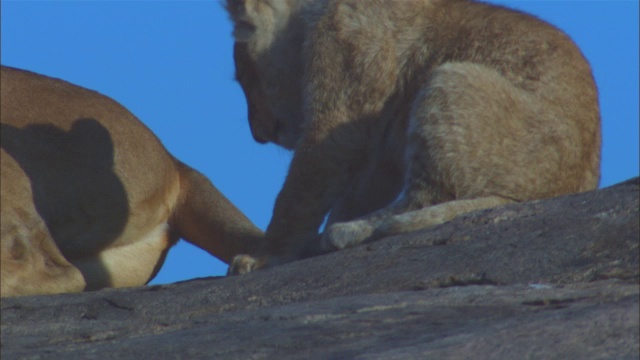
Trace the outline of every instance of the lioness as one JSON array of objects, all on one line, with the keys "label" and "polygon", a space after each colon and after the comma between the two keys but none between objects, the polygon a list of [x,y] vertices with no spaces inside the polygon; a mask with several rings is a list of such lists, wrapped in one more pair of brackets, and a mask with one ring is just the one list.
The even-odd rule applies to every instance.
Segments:
[{"label": "lioness", "polygon": [[8,296],[76,292],[107,287],[123,287],[143,285],[153,278],[162,265],[169,249],[181,237],[228,263],[236,254],[253,252],[263,234],[201,174],[172,157],[149,129],[117,102],[100,94],[63,81],[3,66],[0,73],[1,93],[1,201],[1,283],[0,296]]},{"label": "lioness", "polygon": [[327,228],[321,239],[320,250],[339,249],[376,238],[445,222],[462,213],[509,203],[595,189],[599,183],[600,121],[597,91],[589,64],[574,43],[560,30],[532,16],[506,8],[469,0],[227,0],[226,7],[234,25],[236,77],[247,97],[252,134],[258,142],[272,142],[295,151],[286,180],[276,200],[272,219],[266,231],[267,247],[251,256],[237,256],[229,272],[241,273],[298,259],[311,247],[327,214]]}]

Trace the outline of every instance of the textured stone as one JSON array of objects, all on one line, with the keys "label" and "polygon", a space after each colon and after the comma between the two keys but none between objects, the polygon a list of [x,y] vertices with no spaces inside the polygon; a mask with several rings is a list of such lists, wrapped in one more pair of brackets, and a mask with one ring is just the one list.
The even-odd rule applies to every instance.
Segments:
[{"label": "textured stone", "polygon": [[198,279],[176,284],[125,289],[114,289],[78,294],[2,299],[1,359],[165,359],[169,358],[210,359],[258,359],[267,358],[334,359],[479,358],[581,358],[639,359],[639,339],[639,178],[612,187],[592,192],[508,206],[472,213],[436,227],[238,277]]}]

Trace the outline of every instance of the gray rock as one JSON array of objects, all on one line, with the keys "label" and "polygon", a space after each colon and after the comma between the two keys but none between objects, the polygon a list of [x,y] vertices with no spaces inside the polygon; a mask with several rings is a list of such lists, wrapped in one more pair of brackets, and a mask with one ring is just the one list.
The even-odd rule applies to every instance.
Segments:
[{"label": "gray rock", "polygon": [[610,188],[553,199],[523,203],[472,213],[436,227],[238,277],[199,279],[176,284],[125,289],[111,289],[88,293],[2,299],[1,359],[283,359],[412,359],[518,358],[571,359],[639,359],[639,209],[640,179],[636,178]]}]

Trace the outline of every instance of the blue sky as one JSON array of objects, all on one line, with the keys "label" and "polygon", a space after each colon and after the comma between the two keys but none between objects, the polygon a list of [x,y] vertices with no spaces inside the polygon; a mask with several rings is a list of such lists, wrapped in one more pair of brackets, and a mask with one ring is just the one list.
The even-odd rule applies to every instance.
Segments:
[{"label": "blue sky", "polygon": [[[272,145],[260,145],[253,142],[248,126],[245,100],[239,87],[233,80],[231,25],[219,1],[20,1],[2,0],[1,5],[1,61],[3,65],[13,66],[60,78],[100,92],[120,102],[152,129],[173,155],[207,175],[219,189],[263,230],[269,222],[274,200],[283,182],[290,159],[289,153]],[[638,175],[639,159],[638,130],[639,118],[638,1],[492,1],[532,13],[564,30],[576,41],[592,65],[599,89],[603,128],[602,186],[607,186]],[[164,267],[152,283],[167,283],[194,278],[224,274],[227,266],[202,251],[182,241],[170,252]]]}]

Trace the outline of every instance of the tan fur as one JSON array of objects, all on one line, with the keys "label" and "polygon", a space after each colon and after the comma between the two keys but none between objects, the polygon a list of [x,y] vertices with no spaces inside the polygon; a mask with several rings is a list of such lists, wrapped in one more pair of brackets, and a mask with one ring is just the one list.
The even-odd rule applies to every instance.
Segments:
[{"label": "tan fur", "polygon": [[251,257],[238,257],[230,273],[240,273],[301,258],[317,239],[317,231],[326,215],[330,217],[319,247],[329,250],[353,245],[379,237],[448,221],[459,214],[511,202],[550,197],[597,188],[599,179],[600,121],[597,92],[589,65],[575,44],[558,29],[532,16],[496,6],[465,0],[226,0],[234,26],[236,75],[248,99],[252,134],[262,142],[270,141],[295,151],[285,185],[278,196],[267,234],[267,248]]},{"label": "tan fur", "polygon": [[2,67],[1,74],[1,235],[1,297],[8,296],[73,292],[103,288],[143,285],[153,278],[162,265],[169,249],[182,237],[228,263],[236,254],[254,252],[263,234],[202,175],[171,156],[153,134],[127,110],[109,98],[63,81],[12,68]]}]

